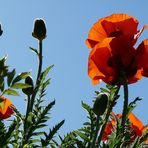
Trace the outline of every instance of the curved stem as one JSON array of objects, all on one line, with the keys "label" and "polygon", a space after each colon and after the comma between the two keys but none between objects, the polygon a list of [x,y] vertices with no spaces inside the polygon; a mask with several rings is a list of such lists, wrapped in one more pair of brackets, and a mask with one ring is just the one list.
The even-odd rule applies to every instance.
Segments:
[{"label": "curved stem", "polygon": [[106,115],[104,121],[104,122],[101,129],[98,139],[98,146],[100,146],[101,141],[105,128],[109,118],[111,112],[115,103],[116,99],[115,98],[118,94],[120,89],[120,87],[119,85],[114,95],[114,98],[110,103],[109,101],[109,103]]},{"label": "curved stem", "polygon": [[91,146],[90,148],[94,148],[95,146],[96,140],[98,135],[99,129],[99,116],[97,116],[97,120],[96,125],[95,135]]},{"label": "curved stem", "polygon": [[30,95],[26,96],[28,97],[27,100],[28,98],[27,102],[28,100],[27,104],[27,108],[26,113],[25,122],[25,124],[28,117],[30,105]]}]

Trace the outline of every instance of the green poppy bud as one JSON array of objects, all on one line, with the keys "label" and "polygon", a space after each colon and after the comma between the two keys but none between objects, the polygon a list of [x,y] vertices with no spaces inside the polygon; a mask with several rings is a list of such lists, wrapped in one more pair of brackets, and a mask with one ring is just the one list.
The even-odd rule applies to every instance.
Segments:
[{"label": "green poppy bud", "polygon": [[25,83],[26,84],[27,84],[31,86],[31,87],[26,88],[22,89],[23,93],[25,93],[27,95],[32,95],[34,88],[33,81],[31,77],[29,75],[27,78],[26,76]]},{"label": "green poppy bud", "polygon": [[33,29],[32,36],[38,39],[38,40],[42,40],[46,38],[46,26],[44,20],[40,19],[36,19],[34,23],[34,28]]},{"label": "green poppy bud", "polygon": [[107,107],[108,101],[108,96],[106,94],[100,93],[96,98],[96,99],[93,106],[93,110],[95,114],[99,116],[104,114],[105,111]]}]

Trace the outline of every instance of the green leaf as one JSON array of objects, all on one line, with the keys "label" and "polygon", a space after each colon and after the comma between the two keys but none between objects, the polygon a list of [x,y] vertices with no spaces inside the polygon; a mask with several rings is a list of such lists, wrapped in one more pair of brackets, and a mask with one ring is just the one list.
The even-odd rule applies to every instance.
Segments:
[{"label": "green leaf", "polygon": [[4,90],[3,94],[11,95],[15,96],[19,96],[18,92],[13,89],[8,89]]},{"label": "green leaf", "polygon": [[11,88],[18,89],[22,89],[32,87],[32,86],[27,84],[21,83],[14,83],[11,87]]},{"label": "green leaf", "polygon": [[15,78],[12,82],[12,85],[17,82],[21,80],[26,78],[26,77],[30,75],[30,72],[23,72],[21,73],[17,76]]},{"label": "green leaf", "polygon": [[56,125],[54,126],[56,127],[53,127],[52,131],[51,128],[49,134],[45,133],[44,134],[46,138],[44,139],[46,140],[41,139],[42,145],[43,146],[45,146],[49,145],[50,141],[52,140],[54,136],[63,124],[64,124],[65,120],[62,120],[61,122]]},{"label": "green leaf", "polygon": [[4,101],[0,100],[0,109],[2,109],[3,111],[4,105]]},{"label": "green leaf", "polygon": [[7,83],[9,87],[16,73],[15,69],[12,70],[12,71],[8,73],[7,79]]},{"label": "green leaf", "polygon": [[142,98],[137,97],[134,101],[130,102],[128,106],[128,112],[127,110],[128,115],[137,105],[137,102],[142,100]]},{"label": "green leaf", "polygon": [[51,65],[47,67],[41,74],[41,80],[42,82],[46,79],[45,78],[50,70],[54,65]]},{"label": "green leaf", "polygon": [[80,137],[86,142],[89,142],[90,141],[88,137],[86,137],[88,136],[83,133],[79,131],[75,131],[75,135],[76,134]]},{"label": "green leaf", "polygon": [[31,50],[38,55],[39,55],[38,50],[34,48],[30,47],[29,46],[30,50]]},{"label": "green leaf", "polygon": [[4,89],[5,83],[4,82],[4,78],[0,76],[0,90],[3,91]]}]

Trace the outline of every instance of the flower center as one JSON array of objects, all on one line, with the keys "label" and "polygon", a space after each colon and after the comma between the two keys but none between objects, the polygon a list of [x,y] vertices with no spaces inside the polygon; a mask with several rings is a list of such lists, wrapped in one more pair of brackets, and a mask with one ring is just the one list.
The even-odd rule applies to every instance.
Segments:
[{"label": "flower center", "polygon": [[110,33],[109,36],[110,37],[118,37],[122,35],[123,34],[122,31],[121,31],[118,29],[116,29],[116,30]]}]

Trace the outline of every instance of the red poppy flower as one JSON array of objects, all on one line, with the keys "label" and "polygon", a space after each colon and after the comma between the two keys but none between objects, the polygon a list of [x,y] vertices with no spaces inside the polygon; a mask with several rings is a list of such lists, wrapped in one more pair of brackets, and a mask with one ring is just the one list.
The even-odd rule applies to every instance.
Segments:
[{"label": "red poppy flower", "polygon": [[[130,137],[131,137],[130,141],[131,143],[138,137],[142,136],[142,134],[146,132],[147,128],[148,127],[144,126],[142,122],[132,113],[131,112],[128,116],[128,118],[131,124],[130,135],[131,133]],[[102,141],[106,141],[108,140],[108,136],[111,135],[112,131],[116,128],[116,117],[119,121],[120,120],[122,115],[120,114],[114,115],[116,114],[112,113],[112,117],[111,121],[108,122],[104,131],[103,138],[102,136]],[[146,143],[148,143],[148,139],[147,138]]]},{"label": "red poppy flower", "polygon": [[13,114],[12,103],[9,99],[2,96],[1,95],[0,101],[4,104],[2,109],[1,107],[0,110],[0,117],[1,119],[5,119],[9,117]]},{"label": "red poppy flower", "polygon": [[145,29],[146,26],[144,26],[141,30],[137,30],[138,22],[139,24],[138,20],[133,17],[128,15],[129,14],[111,14],[113,15],[102,18],[95,23],[91,28],[88,34],[88,40],[87,38],[86,43],[89,48],[93,48],[96,44],[100,42],[104,39],[108,37],[114,37],[125,36],[133,45],[136,41],[136,40],[144,29]]},{"label": "red poppy flower", "polygon": [[[126,76],[128,84],[133,83],[134,83],[142,78],[142,76],[148,76],[148,65],[146,62],[147,57],[148,59],[148,43],[147,39],[144,43],[141,43],[139,47],[136,49],[132,46],[136,43],[136,41],[142,32],[147,26],[144,26],[141,30],[137,31],[137,29],[138,21],[134,18],[125,14],[114,14],[112,15],[99,20],[98,22],[94,24],[89,33],[88,38],[86,41],[87,46],[93,48],[89,56],[88,63],[88,74],[92,80],[92,83],[95,84],[99,83],[101,79],[102,80],[107,83],[114,83],[121,80],[124,72],[125,77]],[[147,53],[147,54],[143,54],[144,52]],[[140,60],[143,59],[143,56],[145,60]],[[122,84],[122,82],[119,83]]]}]

